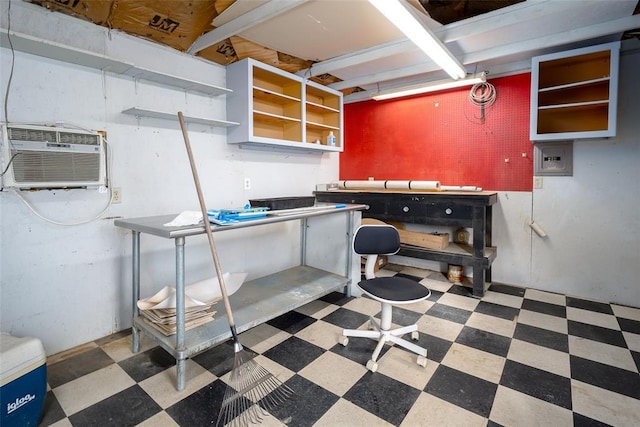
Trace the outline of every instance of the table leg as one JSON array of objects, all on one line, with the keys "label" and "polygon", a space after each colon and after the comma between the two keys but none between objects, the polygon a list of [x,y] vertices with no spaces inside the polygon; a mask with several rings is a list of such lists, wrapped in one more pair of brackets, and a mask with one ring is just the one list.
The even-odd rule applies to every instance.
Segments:
[{"label": "table leg", "polygon": [[352,273],[353,253],[351,249],[352,247],[351,243],[353,238],[354,211],[350,211],[347,216],[346,233],[346,246],[347,250],[345,274],[348,280],[345,293],[349,298],[351,295]]},{"label": "table leg", "polygon": [[307,218],[302,218],[300,221],[300,240],[301,238],[300,245],[300,265],[305,266],[307,265],[306,257],[307,237],[308,223]]},{"label": "table leg", "polygon": [[140,233],[136,231],[132,231],[132,352],[137,353],[140,348],[140,333],[139,329],[135,327],[134,319],[139,315],[139,310],[136,302],[139,300],[140,290]]},{"label": "table leg", "polygon": [[[185,343],[184,339],[185,329],[185,258],[184,251],[185,237],[179,237],[175,239],[176,265],[176,350],[182,354],[185,350]],[[176,360],[177,376],[177,383],[176,387],[178,391],[182,391],[185,387],[185,374],[186,362],[184,356],[180,355]]]}]

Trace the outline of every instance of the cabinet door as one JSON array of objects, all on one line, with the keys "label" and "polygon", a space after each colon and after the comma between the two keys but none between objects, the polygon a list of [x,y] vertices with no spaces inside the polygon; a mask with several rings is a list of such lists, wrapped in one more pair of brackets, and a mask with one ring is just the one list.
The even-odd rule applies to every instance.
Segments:
[{"label": "cabinet door", "polygon": [[620,42],[606,44],[532,58],[531,110],[530,137],[531,141],[608,137],[616,135],[617,96],[619,52]]}]

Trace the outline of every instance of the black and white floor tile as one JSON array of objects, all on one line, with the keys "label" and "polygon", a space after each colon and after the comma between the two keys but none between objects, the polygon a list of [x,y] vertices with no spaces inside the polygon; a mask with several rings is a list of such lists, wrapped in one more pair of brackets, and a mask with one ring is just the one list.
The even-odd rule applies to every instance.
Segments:
[{"label": "black and white floor tile", "polygon": [[[640,308],[596,302],[543,291],[493,284],[482,299],[471,297],[468,286],[452,285],[441,273],[390,265],[384,274],[401,274],[422,283],[433,291],[430,300],[393,310],[393,324],[419,324],[419,345],[428,349],[427,367],[417,365],[415,355],[397,347],[385,346],[374,374],[364,367],[376,344],[367,338],[351,338],[346,348],[337,343],[343,328],[366,328],[369,315],[379,316],[380,306],[373,300],[334,293],[241,334],[242,345],[257,353],[256,361],[295,391],[296,396],[271,412],[264,420],[264,426],[510,426],[639,426],[640,418]],[[175,362],[165,351],[143,338],[141,352],[131,354],[129,333],[123,332],[54,356],[48,359],[48,390],[41,426],[210,426],[216,422],[233,359],[233,347],[226,342],[187,361],[187,386],[179,393],[175,388]]]}]

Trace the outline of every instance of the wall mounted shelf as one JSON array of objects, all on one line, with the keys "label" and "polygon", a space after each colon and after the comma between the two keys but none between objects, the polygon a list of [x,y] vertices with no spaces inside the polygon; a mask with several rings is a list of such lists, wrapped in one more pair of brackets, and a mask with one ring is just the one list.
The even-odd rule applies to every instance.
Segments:
[{"label": "wall mounted shelf", "polygon": [[22,52],[104,71],[116,74],[129,76],[138,79],[161,84],[168,86],[211,96],[216,96],[231,93],[230,89],[177,76],[137,66],[132,63],[89,51],[13,31],[9,32],[3,31],[0,35],[0,46]]},{"label": "wall mounted shelf", "polygon": [[[133,107],[121,112],[124,114],[133,115],[137,117],[144,117],[167,120],[178,120],[177,113],[170,113],[136,107]],[[185,122],[212,126],[217,127],[226,127],[239,125],[239,123],[222,120],[190,116],[184,115]]]},{"label": "wall mounted shelf", "polygon": [[232,92],[231,90],[226,88],[172,75],[166,74],[140,67],[134,66],[121,73],[123,74],[138,79],[178,88],[188,91],[192,91],[212,96],[224,95]]}]

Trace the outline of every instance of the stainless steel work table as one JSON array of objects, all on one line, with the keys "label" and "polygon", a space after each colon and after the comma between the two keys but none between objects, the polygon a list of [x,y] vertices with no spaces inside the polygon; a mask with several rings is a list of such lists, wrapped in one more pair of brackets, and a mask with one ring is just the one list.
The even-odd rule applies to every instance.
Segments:
[{"label": "stainless steel work table", "polygon": [[[214,320],[196,328],[185,331],[185,253],[184,248],[186,237],[205,234],[204,226],[165,227],[176,215],[158,216],[115,220],[115,225],[132,231],[132,352],[138,352],[140,346],[139,333],[143,331],[176,359],[177,374],[176,389],[184,390],[186,359],[225,341],[231,337],[227,317],[222,307],[218,309]],[[345,289],[347,293],[351,280],[352,253],[350,249],[355,212],[364,209],[365,205],[349,204],[339,208],[329,204],[326,209],[315,209],[286,215],[270,215],[264,218],[249,220],[223,226],[211,226],[214,233],[287,221],[299,220],[301,244],[300,265],[272,274],[246,282],[230,298],[238,332],[242,332],[334,291]],[[176,334],[166,336],[152,326],[140,315],[137,303],[140,297],[140,237],[142,233],[175,240],[176,300]],[[317,216],[346,214],[345,246],[347,246],[344,275],[340,275],[306,265],[306,255],[308,218]]]}]

